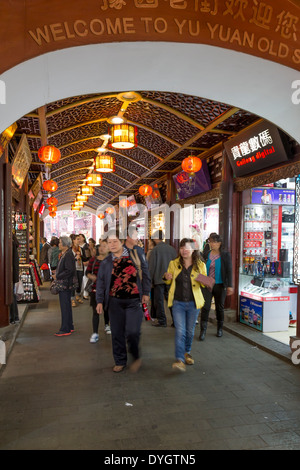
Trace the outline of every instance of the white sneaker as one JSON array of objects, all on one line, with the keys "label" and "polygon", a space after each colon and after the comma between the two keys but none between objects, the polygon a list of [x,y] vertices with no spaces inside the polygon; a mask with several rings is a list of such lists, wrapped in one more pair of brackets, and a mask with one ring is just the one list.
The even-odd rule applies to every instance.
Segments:
[{"label": "white sneaker", "polygon": [[110,335],[111,334],[111,330],[109,325],[105,325],[105,326],[104,330],[107,335]]},{"label": "white sneaker", "polygon": [[90,343],[96,343],[99,339],[99,335],[97,333],[93,333],[91,336],[90,341]]}]

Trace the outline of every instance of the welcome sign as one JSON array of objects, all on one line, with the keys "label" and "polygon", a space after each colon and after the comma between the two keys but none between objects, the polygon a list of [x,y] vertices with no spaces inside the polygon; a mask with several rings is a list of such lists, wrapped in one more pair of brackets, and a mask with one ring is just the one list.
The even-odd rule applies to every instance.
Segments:
[{"label": "welcome sign", "polygon": [[229,140],[224,145],[226,152],[233,170],[234,175],[238,177],[247,175],[282,162],[288,159],[288,157],[281,139],[278,128],[268,121],[262,121],[259,124]]},{"label": "welcome sign", "polygon": [[299,40],[300,34],[299,7],[290,1],[268,0],[262,2],[255,0],[228,1],[210,0],[92,0],[79,1],[68,0],[1,0],[0,5],[0,73],[23,61],[47,52],[81,45],[111,42],[134,41],[163,41],[205,44],[230,49],[275,61],[298,70],[300,69],[300,53]]}]

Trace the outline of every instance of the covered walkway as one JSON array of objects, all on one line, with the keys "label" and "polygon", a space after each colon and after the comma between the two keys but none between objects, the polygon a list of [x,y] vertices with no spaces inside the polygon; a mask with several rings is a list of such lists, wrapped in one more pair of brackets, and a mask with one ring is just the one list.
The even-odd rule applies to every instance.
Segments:
[{"label": "covered walkway", "polygon": [[129,450],[158,450],[247,449],[300,449],[300,381],[299,368],[257,347],[226,330],[222,339],[216,338],[214,325],[210,324],[205,342],[201,343],[197,340],[199,333],[198,326],[192,352],[195,359],[195,366],[189,366],[184,374],[174,373],[171,368],[174,350],[174,328],[153,328],[150,322],[144,322],[141,341],[144,365],[136,375],[127,370],[119,374],[112,373],[111,337],[104,334],[102,322],[99,343],[90,345],[91,323],[91,309],[87,300],[83,305],[73,309],[76,330],[72,336],[60,338],[53,336],[60,324],[60,313],[57,296],[52,296],[44,286],[41,301],[28,309],[6,366],[0,374],[0,449],[20,450],[92,449],[122,451]]}]

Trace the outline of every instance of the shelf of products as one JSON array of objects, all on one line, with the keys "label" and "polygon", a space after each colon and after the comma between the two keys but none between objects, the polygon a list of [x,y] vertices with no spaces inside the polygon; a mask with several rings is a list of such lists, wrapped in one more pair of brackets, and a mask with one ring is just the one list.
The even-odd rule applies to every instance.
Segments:
[{"label": "shelf of products", "polygon": [[19,278],[23,284],[24,292],[20,298],[18,299],[18,303],[37,303],[40,299],[40,293],[33,266],[30,264],[24,264],[20,265],[19,274]]},{"label": "shelf of products", "polygon": [[14,227],[15,229],[15,233],[19,243],[19,249],[18,247],[19,255],[19,263],[22,264],[26,264],[28,257],[28,236],[27,217],[25,213],[20,212],[16,212],[14,217],[15,221]]}]

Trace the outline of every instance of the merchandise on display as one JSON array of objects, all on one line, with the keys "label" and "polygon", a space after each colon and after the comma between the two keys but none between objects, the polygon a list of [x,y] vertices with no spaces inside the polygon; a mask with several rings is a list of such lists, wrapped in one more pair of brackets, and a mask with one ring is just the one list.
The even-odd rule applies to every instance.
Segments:
[{"label": "merchandise on display", "polygon": [[38,302],[40,298],[40,294],[37,281],[35,275],[33,267],[31,264],[25,264],[20,267],[19,274],[19,278],[23,284],[24,292],[19,300],[18,298],[18,303],[31,303]]},{"label": "merchandise on display", "polygon": [[239,280],[239,316],[240,322],[264,332],[287,331],[291,320],[295,317],[295,296],[297,296],[297,288],[292,283],[294,224],[294,203],[295,199],[293,189],[266,188],[256,188],[251,190],[251,204],[246,204],[243,208],[242,257]]}]

